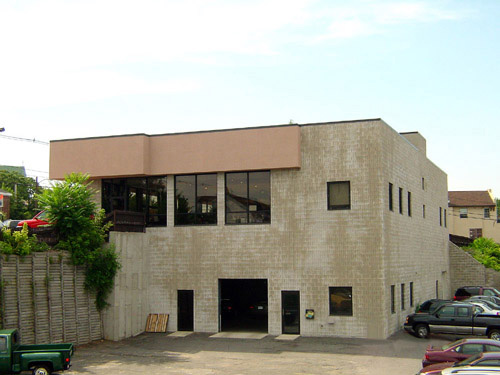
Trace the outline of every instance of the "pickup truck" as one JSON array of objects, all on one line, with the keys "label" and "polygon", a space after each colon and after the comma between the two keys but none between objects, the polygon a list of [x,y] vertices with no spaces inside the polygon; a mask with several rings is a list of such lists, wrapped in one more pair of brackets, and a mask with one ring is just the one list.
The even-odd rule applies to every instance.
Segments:
[{"label": "pickup truck", "polygon": [[19,332],[15,329],[0,330],[0,375],[14,374],[18,374],[23,371],[32,371],[32,375],[49,375],[54,371],[61,371],[69,369],[71,357],[74,352],[73,344],[55,344],[33,345],[21,345],[19,341]]},{"label": "pickup truck", "polygon": [[466,303],[455,303],[457,302],[443,305],[431,313],[416,313],[408,315],[403,327],[405,331],[415,334],[418,338],[424,338],[428,337],[429,333],[442,333],[462,335],[472,335],[487,336],[491,339],[500,340],[500,316],[494,315],[486,315],[481,307]]}]

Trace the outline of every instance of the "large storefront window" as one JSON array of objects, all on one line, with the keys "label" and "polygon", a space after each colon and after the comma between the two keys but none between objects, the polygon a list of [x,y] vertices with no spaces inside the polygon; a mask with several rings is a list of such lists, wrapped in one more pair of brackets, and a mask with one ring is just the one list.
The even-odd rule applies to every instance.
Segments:
[{"label": "large storefront window", "polygon": [[226,173],[226,224],[270,223],[271,219],[271,214],[270,210],[271,204],[270,181],[270,171],[264,171],[262,172],[236,172]]},{"label": "large storefront window", "polygon": [[140,178],[104,179],[102,182],[102,205],[106,213],[109,213],[116,210],[123,211],[128,211],[144,213],[147,226],[166,226],[166,201],[167,181],[166,177],[143,177]]},{"label": "large storefront window", "polygon": [[175,225],[194,225],[217,224],[217,174],[200,174],[198,175],[183,175],[175,176]]}]

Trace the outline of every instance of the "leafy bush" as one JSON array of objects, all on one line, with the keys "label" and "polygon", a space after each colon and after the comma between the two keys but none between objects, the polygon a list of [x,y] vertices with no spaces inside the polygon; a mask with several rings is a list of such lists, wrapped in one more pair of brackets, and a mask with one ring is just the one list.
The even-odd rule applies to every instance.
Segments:
[{"label": "leafy bush", "polygon": [[28,236],[28,228],[26,223],[21,231],[11,231],[10,229],[4,228],[2,230],[2,234],[0,244],[0,253],[9,254],[13,254],[21,256],[25,256],[37,251],[44,251],[48,250],[49,246],[47,244],[37,241],[36,235]]},{"label": "leafy bush", "polygon": [[87,266],[85,286],[88,290],[96,293],[96,306],[100,310],[107,306],[106,299],[114,286],[114,278],[120,266],[114,247],[103,247],[105,240],[105,236],[111,224],[104,224],[104,210],[98,211],[96,204],[91,200],[96,191],[90,186],[89,175],[73,173],[66,176],[64,181],[46,190],[39,197],[40,204],[47,210],[48,219],[54,226],[59,235],[60,241],[56,247],[70,251],[73,264],[78,265],[83,265]]},{"label": "leafy bush", "polygon": [[485,238],[480,237],[475,240],[466,250],[470,252],[472,256],[486,267],[491,268],[495,270],[500,271],[500,245],[496,243],[491,239]]}]

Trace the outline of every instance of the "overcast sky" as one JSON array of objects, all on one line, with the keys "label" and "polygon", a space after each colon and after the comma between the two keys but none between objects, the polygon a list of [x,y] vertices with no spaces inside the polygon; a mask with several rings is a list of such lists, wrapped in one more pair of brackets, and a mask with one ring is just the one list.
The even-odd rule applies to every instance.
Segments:
[{"label": "overcast sky", "polygon": [[153,134],[280,124],[337,121],[380,117],[399,132],[418,131],[426,138],[429,158],[448,174],[449,190],[492,190],[500,198],[499,112],[500,106],[500,0],[399,1],[269,0],[129,1],[86,0],[0,1],[0,125],[6,129],[0,136],[0,164],[26,166],[29,175],[47,179],[49,146],[5,137],[18,137],[46,141],[60,139],[133,133]]}]

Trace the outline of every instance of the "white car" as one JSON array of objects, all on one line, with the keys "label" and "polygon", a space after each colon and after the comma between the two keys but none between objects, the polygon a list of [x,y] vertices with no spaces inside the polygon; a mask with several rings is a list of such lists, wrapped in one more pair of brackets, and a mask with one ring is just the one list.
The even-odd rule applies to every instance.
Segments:
[{"label": "white car", "polygon": [[500,375],[500,352],[484,352],[472,356],[460,362],[456,363],[451,367],[441,370],[442,375],[462,374],[477,375],[496,374]]},{"label": "white car", "polygon": [[490,302],[486,301],[470,300],[469,300],[463,302],[466,302],[479,307],[484,311],[480,312],[483,314],[492,315],[500,315],[500,310],[496,309]]}]

